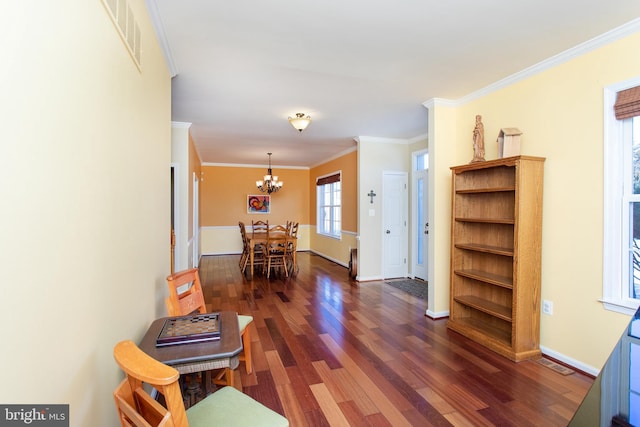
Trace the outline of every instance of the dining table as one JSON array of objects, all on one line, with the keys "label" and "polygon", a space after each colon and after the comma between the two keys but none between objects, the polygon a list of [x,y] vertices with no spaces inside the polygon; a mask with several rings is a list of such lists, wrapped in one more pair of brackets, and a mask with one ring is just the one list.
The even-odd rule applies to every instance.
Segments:
[{"label": "dining table", "polygon": [[[233,386],[233,370],[239,366],[239,355],[243,348],[239,330],[238,317],[237,313],[233,311],[219,311],[219,339],[196,342],[185,341],[171,345],[158,345],[158,340],[167,321],[175,319],[195,318],[199,315],[185,316],[165,317],[154,320],[147,330],[139,344],[140,349],[153,358],[174,368],[182,375],[202,372],[206,373],[203,377],[205,396],[212,392],[211,387],[210,370],[225,369],[226,385]],[[192,388],[191,398],[193,401],[195,393]]]},{"label": "dining table", "polygon": [[[250,256],[249,263],[250,265],[248,277],[249,280],[253,280],[254,274],[254,250],[257,245],[266,245],[267,241],[268,233],[265,231],[251,231],[247,233],[247,237],[249,241],[249,249],[250,247],[249,256]],[[297,237],[293,236],[289,236],[290,241],[293,245],[292,260],[293,267],[297,266],[297,259],[296,255],[297,245]],[[273,235],[274,233],[270,231],[270,234]]]}]

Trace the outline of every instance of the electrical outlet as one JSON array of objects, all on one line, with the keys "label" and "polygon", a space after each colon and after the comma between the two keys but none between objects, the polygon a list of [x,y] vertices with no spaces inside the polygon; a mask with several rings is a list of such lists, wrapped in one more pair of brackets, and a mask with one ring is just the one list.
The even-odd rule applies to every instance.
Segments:
[{"label": "electrical outlet", "polygon": [[542,312],[545,314],[549,315],[553,315],[553,302],[552,302],[548,300],[543,300],[542,308]]}]

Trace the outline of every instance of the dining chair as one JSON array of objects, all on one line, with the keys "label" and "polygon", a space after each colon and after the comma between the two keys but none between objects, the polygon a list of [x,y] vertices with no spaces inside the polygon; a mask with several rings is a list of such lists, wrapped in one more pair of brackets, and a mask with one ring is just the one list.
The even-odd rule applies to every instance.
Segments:
[{"label": "dining chair", "polygon": [[289,229],[289,235],[297,238],[298,233],[299,223],[297,222],[291,222]]},{"label": "dining chair", "polygon": [[[169,287],[169,296],[165,301],[169,316],[183,316],[188,315],[196,311],[202,314],[207,312],[197,267],[170,274],[166,279]],[[243,344],[243,350],[238,359],[245,362],[246,370],[248,374],[252,373],[252,363],[251,344],[250,325],[254,317],[247,315],[238,315],[239,328]],[[232,384],[232,377],[233,373],[228,367],[225,373],[225,379]],[[215,382],[220,383],[219,377]]]},{"label": "dining chair", "polygon": [[[268,220],[264,221],[261,220],[255,221],[252,220],[252,229],[253,233],[266,233],[269,229],[269,222]],[[261,253],[265,250],[262,244],[256,244],[254,247],[255,250]]]},{"label": "dining chair", "polygon": [[[145,353],[132,341],[126,340],[116,344],[113,353],[116,362],[125,374],[125,378],[115,390],[113,394],[118,415],[122,427],[131,426],[166,426],[185,427],[192,426],[259,427],[285,427],[290,424],[286,418],[263,405],[249,396],[232,387],[223,387],[189,408],[185,409],[178,380],[180,375],[177,370],[152,358]],[[145,390],[145,385],[153,387],[163,398],[163,405]]]},{"label": "dining chair", "polygon": [[244,222],[240,221],[239,220],[238,225],[240,230],[242,242],[243,244],[243,248],[239,264],[241,270],[244,274],[244,268],[245,270],[249,257],[249,245],[246,243],[248,242],[246,234],[246,228]]},{"label": "dining chair", "polygon": [[289,237],[287,244],[286,251],[286,257],[287,263],[289,267],[291,276],[297,273],[298,269],[296,252],[297,248],[297,240],[299,224],[300,223],[291,221],[287,223],[287,233]]},{"label": "dining chair", "polygon": [[252,230],[255,232],[266,232],[269,228],[269,224],[268,220],[264,221],[261,220],[257,221],[253,221],[252,219]]},{"label": "dining chair", "polygon": [[[240,261],[240,271],[244,274],[247,266],[251,258],[251,248],[249,239],[246,232],[246,228],[243,222],[239,222],[239,226],[243,245],[243,250]],[[258,247],[253,247],[254,262],[254,267],[263,265],[263,252],[262,248]]]},{"label": "dining chair", "polygon": [[281,267],[284,271],[286,276],[288,277],[287,258],[287,248],[289,239],[286,227],[279,225],[268,228],[267,237],[267,243],[263,249],[264,263],[267,278],[269,278],[272,267],[273,268]]}]

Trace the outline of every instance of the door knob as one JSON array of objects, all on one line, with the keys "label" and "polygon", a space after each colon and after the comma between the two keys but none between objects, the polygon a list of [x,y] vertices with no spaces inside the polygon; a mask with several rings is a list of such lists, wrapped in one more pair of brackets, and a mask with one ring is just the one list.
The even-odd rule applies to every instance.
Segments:
[{"label": "door knob", "polygon": [[386,230],[386,234],[390,234],[390,230]]}]

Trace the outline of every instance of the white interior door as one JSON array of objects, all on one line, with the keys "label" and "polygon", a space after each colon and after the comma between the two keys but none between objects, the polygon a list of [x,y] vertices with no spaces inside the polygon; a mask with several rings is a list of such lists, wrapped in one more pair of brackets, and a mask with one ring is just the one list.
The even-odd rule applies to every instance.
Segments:
[{"label": "white interior door", "polygon": [[406,277],[408,272],[407,263],[407,255],[408,251],[407,246],[407,207],[408,203],[407,176],[406,172],[385,172],[383,175],[383,278]]}]

